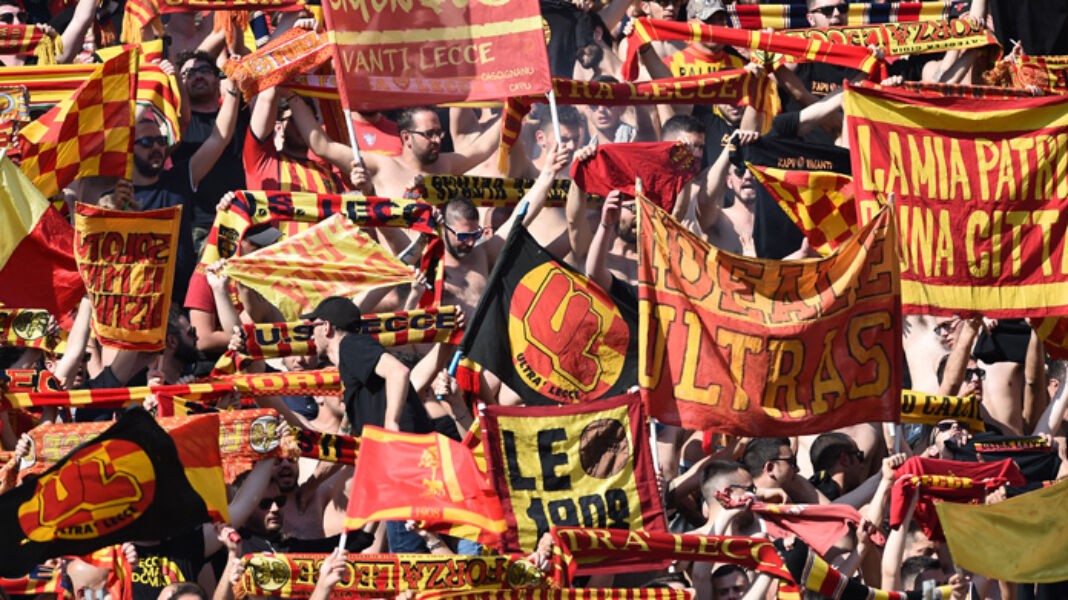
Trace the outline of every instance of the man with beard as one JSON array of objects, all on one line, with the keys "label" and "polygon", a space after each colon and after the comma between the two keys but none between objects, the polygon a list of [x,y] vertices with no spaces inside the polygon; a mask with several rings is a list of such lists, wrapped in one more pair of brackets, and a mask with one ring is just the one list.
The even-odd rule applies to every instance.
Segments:
[{"label": "man with beard", "polygon": [[[184,52],[178,59],[179,81],[182,85],[182,97],[190,106],[190,121],[183,132],[181,141],[172,154],[172,160],[177,163],[188,161],[211,136],[220,112],[221,99],[220,73],[211,55],[203,51]],[[234,134],[222,153],[191,198],[189,208],[192,212],[193,240],[199,250],[214,221],[217,202],[226,192],[247,189],[242,160],[243,144],[248,127],[249,119],[247,111],[239,110]],[[227,94],[239,97],[237,90],[229,89]]]},{"label": "man with beard", "polygon": [[332,141],[321,128],[311,109],[300,102],[290,103],[293,122],[312,153],[351,175],[352,184],[363,192],[385,197],[402,197],[405,190],[418,174],[447,174],[460,175],[477,166],[492,155],[498,147],[500,120],[488,128],[464,150],[442,153],[441,144],[446,135],[436,111],[431,107],[412,107],[402,110],[397,121],[402,147],[398,157],[365,152],[359,154],[359,161],[355,161],[353,149],[346,144]]},{"label": "man with beard", "polygon": [[734,203],[722,210],[719,217],[708,231],[709,241],[718,248],[733,253],[756,257],[756,250],[753,241],[753,234],[756,215],[757,184],[751,172],[743,166],[729,165],[727,169],[727,188],[733,193]]},{"label": "man with beard", "polygon": [[[443,239],[445,243],[444,271],[445,283],[443,303],[460,305],[466,314],[473,314],[485,288],[492,265],[491,257],[497,257],[518,215],[518,210],[491,235],[487,236],[484,228],[479,225],[479,214],[473,203],[468,198],[456,197],[446,203],[443,212]],[[522,202],[527,204],[527,210],[522,222],[524,227],[528,227],[543,208],[550,188],[557,175],[568,163],[570,152],[561,152],[554,143],[547,150],[542,169],[535,182],[525,195]]]},{"label": "man with beard", "polygon": [[238,97],[229,93],[234,88],[228,79],[223,85],[225,91],[223,103],[211,134],[187,162],[175,162],[171,169],[165,170],[169,147],[169,140],[156,120],[147,116],[140,118],[136,125],[133,147],[134,168],[133,173],[134,195],[143,211],[183,205],[176,259],[172,299],[179,307],[183,304],[189,281],[197,262],[197,254],[193,243],[192,228],[195,210],[192,206],[193,199],[200,183],[207,175],[226,148],[232,136],[237,118]]}]

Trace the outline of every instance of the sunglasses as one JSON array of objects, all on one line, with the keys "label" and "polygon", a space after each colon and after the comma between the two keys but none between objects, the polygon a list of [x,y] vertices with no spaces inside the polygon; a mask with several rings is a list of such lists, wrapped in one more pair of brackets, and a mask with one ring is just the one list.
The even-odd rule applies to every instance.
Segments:
[{"label": "sunglasses", "polygon": [[15,13],[6,13],[0,14],[0,24],[12,24],[17,21],[20,23],[28,23],[28,15],[24,12],[17,12]]},{"label": "sunglasses", "polygon": [[210,75],[216,75],[218,72],[214,66],[208,65],[199,65],[201,66],[192,67],[186,70],[181,73],[183,77],[187,78],[195,74]]},{"label": "sunglasses", "polygon": [[980,382],[981,381],[985,380],[986,373],[984,369],[980,368],[966,368],[964,374],[964,380],[967,381],[977,378]]},{"label": "sunglasses", "polygon": [[146,149],[156,146],[167,147],[168,145],[168,137],[161,135],[159,136],[145,136],[135,139],[134,143]]},{"label": "sunglasses", "polygon": [[796,469],[798,467],[796,457],[778,457],[769,459],[768,462],[772,462],[781,461],[785,462],[792,467]]},{"label": "sunglasses", "polygon": [[947,321],[942,323],[938,325],[934,328],[934,332],[938,335],[948,335],[952,330],[952,323]]},{"label": "sunglasses", "polygon": [[439,141],[443,139],[446,135],[444,131],[440,129],[423,131],[408,129],[409,132],[420,136],[426,139],[431,140],[435,140]]},{"label": "sunglasses", "polygon": [[445,223],[444,227],[456,237],[458,241],[462,243],[478,241],[484,234],[484,228],[480,227],[474,231],[468,232],[458,232]]},{"label": "sunglasses", "polygon": [[816,12],[820,13],[826,17],[830,17],[834,14],[835,10],[844,15],[847,14],[849,5],[846,3],[839,3],[841,4],[813,8],[810,13]]},{"label": "sunglasses", "polygon": [[848,454],[855,457],[859,462],[863,462],[865,457],[864,451],[858,449],[853,451],[848,452]]},{"label": "sunglasses", "polygon": [[288,497],[282,495],[274,497],[260,499],[259,508],[262,510],[269,510],[271,506],[276,504],[280,508],[284,508]]},{"label": "sunglasses", "polygon": [[738,490],[743,492],[755,494],[756,492],[756,486],[752,484],[748,485],[730,484],[726,487],[732,490]]},{"label": "sunglasses", "polygon": [[957,427],[964,431],[968,431],[969,429],[968,425],[962,422],[954,421],[948,422],[939,422],[936,426],[939,431],[944,432],[951,430],[953,427]]}]

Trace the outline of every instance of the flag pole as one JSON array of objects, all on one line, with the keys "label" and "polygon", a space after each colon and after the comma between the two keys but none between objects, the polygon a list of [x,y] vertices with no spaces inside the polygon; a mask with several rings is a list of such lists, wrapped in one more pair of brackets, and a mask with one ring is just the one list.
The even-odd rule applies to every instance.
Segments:
[{"label": "flag pole", "polygon": [[[453,356],[447,371],[450,377],[455,377],[456,371],[457,373],[459,363],[463,356],[462,350],[457,350]],[[438,401],[442,401],[445,399],[444,395],[438,394],[436,397]]]},{"label": "flag pole", "polygon": [[343,530],[339,537],[339,543],[337,549],[339,551],[344,551],[347,541],[347,536],[348,532],[347,529],[343,529]]},{"label": "flag pole", "polygon": [[562,145],[562,141],[556,101],[555,96],[554,89],[552,89],[547,93],[547,97],[549,104],[551,117],[553,124],[555,138],[557,145]]},{"label": "flag pole", "polygon": [[353,152],[353,160],[358,163],[361,162],[359,147],[352,122],[352,110],[345,108],[343,111],[349,137],[349,141]]}]

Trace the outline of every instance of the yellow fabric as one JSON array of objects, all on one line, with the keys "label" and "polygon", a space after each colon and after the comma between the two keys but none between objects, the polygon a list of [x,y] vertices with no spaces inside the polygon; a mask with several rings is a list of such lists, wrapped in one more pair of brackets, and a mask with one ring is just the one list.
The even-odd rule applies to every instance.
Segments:
[{"label": "yellow fabric", "polygon": [[351,297],[376,288],[413,281],[412,272],[407,266],[342,216],[337,214],[302,233],[248,255],[231,259],[224,270],[233,279],[255,290],[280,310],[287,320],[298,320],[300,314],[312,309],[321,300],[332,295]]},{"label": "yellow fabric", "polygon": [[4,266],[22,240],[32,231],[49,205],[47,201],[31,182],[10,159],[5,156],[0,161],[0,269]]},{"label": "yellow fabric", "polygon": [[1037,490],[991,505],[973,505],[944,502],[935,505],[955,563],[972,572],[1007,581],[1049,583],[1068,579],[1068,547],[1064,542],[1064,533],[1068,525],[1068,514],[1064,511],[1068,502],[1068,481],[1062,481],[1053,486]]}]

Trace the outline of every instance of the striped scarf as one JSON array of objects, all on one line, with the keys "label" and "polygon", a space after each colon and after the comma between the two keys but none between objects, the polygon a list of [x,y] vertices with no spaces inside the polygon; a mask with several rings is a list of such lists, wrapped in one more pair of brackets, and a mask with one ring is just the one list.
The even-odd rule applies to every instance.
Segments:
[{"label": "striped scarf", "polygon": [[15,25],[0,25],[0,54],[13,54],[32,55],[36,56],[40,65],[54,65],[56,61],[56,54],[62,51],[62,43],[58,35],[53,37],[45,33],[42,28],[35,25]]}]

